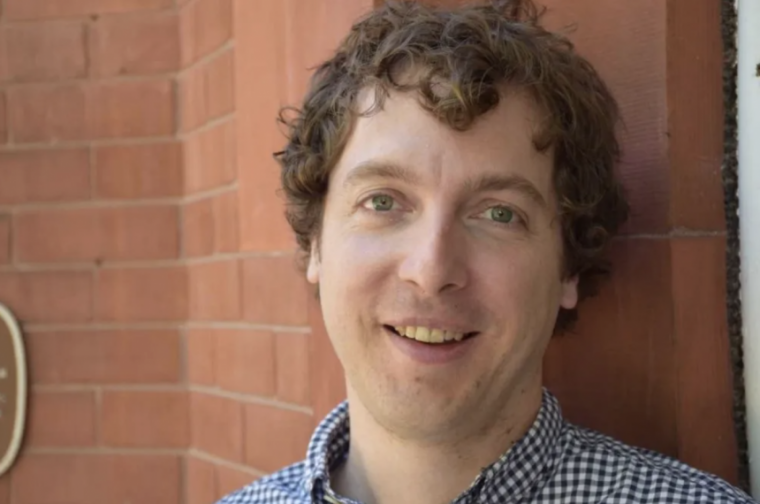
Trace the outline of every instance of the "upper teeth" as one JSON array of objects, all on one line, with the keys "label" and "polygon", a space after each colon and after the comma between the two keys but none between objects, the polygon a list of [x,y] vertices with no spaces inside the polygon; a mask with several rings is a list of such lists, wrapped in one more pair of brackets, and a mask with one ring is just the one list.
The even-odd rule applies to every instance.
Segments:
[{"label": "upper teeth", "polygon": [[437,329],[432,329],[427,327],[415,326],[399,327],[395,327],[395,329],[400,335],[423,342],[430,343],[442,343],[446,341],[460,341],[464,338],[465,333],[456,332]]}]

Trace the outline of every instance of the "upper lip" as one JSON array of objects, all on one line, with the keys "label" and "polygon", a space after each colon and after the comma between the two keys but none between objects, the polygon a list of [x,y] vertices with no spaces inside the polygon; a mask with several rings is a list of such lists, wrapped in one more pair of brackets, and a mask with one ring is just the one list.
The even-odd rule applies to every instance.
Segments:
[{"label": "upper lip", "polygon": [[395,319],[390,322],[385,322],[384,325],[395,327],[426,327],[432,329],[436,329],[458,333],[462,333],[467,334],[475,332],[471,327],[467,327],[459,322],[435,318],[418,318],[405,318]]}]

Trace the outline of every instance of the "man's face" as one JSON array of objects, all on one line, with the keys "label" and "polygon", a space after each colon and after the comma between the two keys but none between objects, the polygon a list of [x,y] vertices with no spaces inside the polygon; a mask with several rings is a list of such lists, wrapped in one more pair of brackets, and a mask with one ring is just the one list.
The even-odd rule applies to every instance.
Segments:
[{"label": "man's face", "polygon": [[[319,245],[313,249],[308,270],[309,281],[318,283],[326,329],[346,372],[351,408],[363,407],[378,423],[400,436],[432,439],[454,435],[465,436],[486,428],[489,421],[503,416],[514,395],[537,392],[541,382],[541,362],[560,307],[574,308],[577,298],[576,281],[562,278],[561,234],[552,182],[552,157],[535,151],[531,140],[538,127],[539,112],[523,93],[512,93],[466,132],[455,132],[422,109],[412,95],[393,93],[378,113],[357,120],[346,148],[331,175]],[[360,100],[360,108],[368,106],[373,98],[368,91]]]}]

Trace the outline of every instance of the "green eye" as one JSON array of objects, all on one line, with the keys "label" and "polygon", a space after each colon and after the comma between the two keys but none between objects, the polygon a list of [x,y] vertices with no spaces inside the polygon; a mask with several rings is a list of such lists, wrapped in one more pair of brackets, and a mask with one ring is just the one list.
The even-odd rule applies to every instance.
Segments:
[{"label": "green eye", "polygon": [[496,206],[488,210],[489,217],[495,221],[507,224],[511,223],[514,219],[515,215],[513,211],[506,207],[502,206]]},{"label": "green eye", "polygon": [[387,195],[376,195],[371,198],[371,202],[372,206],[375,211],[388,211],[393,209],[394,202],[393,198]]}]

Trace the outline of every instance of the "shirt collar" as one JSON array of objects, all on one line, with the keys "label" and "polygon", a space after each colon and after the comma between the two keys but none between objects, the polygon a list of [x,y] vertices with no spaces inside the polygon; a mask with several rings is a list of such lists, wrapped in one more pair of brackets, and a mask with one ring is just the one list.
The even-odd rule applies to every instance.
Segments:
[{"label": "shirt collar", "polygon": [[[466,494],[474,492],[484,496],[489,495],[495,487],[500,494],[518,497],[537,487],[550,476],[553,468],[560,458],[558,442],[564,428],[565,424],[558,401],[545,387],[542,393],[542,404],[537,416],[527,433],[510,449],[491,465],[483,469]],[[345,400],[335,408],[320,422],[313,435],[309,444],[304,469],[303,490],[310,495],[331,493],[329,486],[330,472],[346,459],[348,454],[350,433],[349,410],[348,404]]]},{"label": "shirt collar", "polygon": [[519,501],[521,497],[537,490],[550,477],[561,458],[561,447],[560,438],[566,425],[557,399],[548,390],[543,389],[541,408],[530,429],[506,452],[495,462],[484,469],[471,486],[471,490],[479,492],[486,499],[495,494],[501,497],[500,502],[505,501],[504,497],[509,496],[509,500]]},{"label": "shirt collar", "polygon": [[348,456],[350,429],[348,401],[343,401],[328,414],[320,423],[315,430],[308,447],[304,468],[303,489],[310,497],[317,492],[323,494],[328,492],[330,475],[331,471],[341,463]]}]

